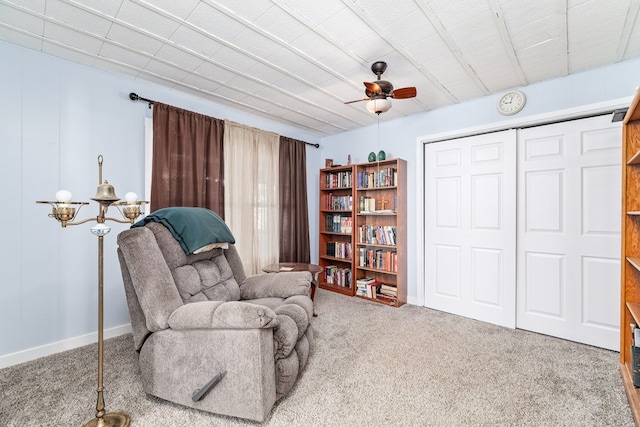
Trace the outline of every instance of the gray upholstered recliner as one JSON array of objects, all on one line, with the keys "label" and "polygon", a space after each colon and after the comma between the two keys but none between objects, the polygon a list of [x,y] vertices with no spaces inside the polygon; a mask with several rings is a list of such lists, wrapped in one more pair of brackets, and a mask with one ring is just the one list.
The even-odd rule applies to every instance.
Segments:
[{"label": "gray upholstered recliner", "polygon": [[[156,222],[149,222],[145,225],[124,231],[118,235],[118,252],[132,325],[135,350],[139,351],[139,361],[144,389],[147,393],[173,402],[211,412],[261,421],[267,417],[274,403],[290,391],[307,362],[313,338],[311,325],[313,303],[310,297],[311,274],[307,272],[262,274],[246,277],[236,249],[232,244],[226,249],[217,248],[197,254],[187,254],[166,226]],[[218,382],[208,390],[205,385]]]}]

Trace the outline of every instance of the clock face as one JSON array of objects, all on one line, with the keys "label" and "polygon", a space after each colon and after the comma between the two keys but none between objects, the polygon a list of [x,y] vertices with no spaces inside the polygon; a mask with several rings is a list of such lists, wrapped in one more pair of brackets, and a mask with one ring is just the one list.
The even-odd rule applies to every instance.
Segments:
[{"label": "clock face", "polygon": [[499,99],[498,104],[498,110],[501,114],[506,115],[511,115],[515,114],[523,109],[525,105],[526,101],[526,97],[522,92],[516,91],[511,91],[506,93]]}]

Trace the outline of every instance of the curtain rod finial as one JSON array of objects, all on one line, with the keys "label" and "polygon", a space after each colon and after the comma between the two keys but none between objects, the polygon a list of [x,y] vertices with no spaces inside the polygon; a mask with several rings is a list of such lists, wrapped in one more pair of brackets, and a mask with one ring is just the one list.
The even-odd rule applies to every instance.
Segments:
[{"label": "curtain rod finial", "polygon": [[133,101],[135,101],[139,99],[139,96],[135,93],[132,92],[129,94],[129,98]]}]

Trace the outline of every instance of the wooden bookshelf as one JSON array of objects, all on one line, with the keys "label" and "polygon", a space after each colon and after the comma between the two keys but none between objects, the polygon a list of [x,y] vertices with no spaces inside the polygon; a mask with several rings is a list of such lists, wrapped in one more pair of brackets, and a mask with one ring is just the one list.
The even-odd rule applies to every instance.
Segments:
[{"label": "wooden bookshelf", "polygon": [[[383,161],[320,169],[319,232],[319,265],[324,269],[318,276],[319,287],[325,289],[351,296],[355,296],[386,305],[398,307],[406,303],[407,238],[406,223],[406,161],[402,159],[392,159]],[[376,282],[375,293],[370,285],[370,294],[357,294],[357,280],[371,278]],[[365,238],[365,229],[372,233],[385,231],[383,235]],[[366,207],[359,204],[361,199],[371,201]],[[363,252],[372,255],[366,260],[359,255]],[[343,222],[351,226],[333,225]]]},{"label": "wooden bookshelf", "polygon": [[[360,164],[356,165],[356,195],[354,203],[356,214],[354,265],[356,289],[354,294],[358,297],[384,304],[398,307],[406,303],[407,238],[406,223],[406,161],[402,159],[391,159],[383,161]],[[373,279],[372,283],[359,288],[358,281],[366,278]]]},{"label": "wooden bookshelf", "polygon": [[354,165],[320,169],[319,183],[320,189],[319,212],[319,264],[324,270],[318,274],[318,284],[320,288],[352,296],[355,291],[353,276],[353,245],[354,209],[353,205],[354,195]]},{"label": "wooden bookshelf", "polygon": [[632,103],[623,120],[622,169],[622,231],[621,306],[620,342],[620,360],[623,382],[631,409],[636,425],[640,425],[640,388],[636,388],[633,381],[631,354],[631,347],[640,343],[635,343],[630,325],[634,324],[640,327],[640,106],[640,91],[637,91]]}]

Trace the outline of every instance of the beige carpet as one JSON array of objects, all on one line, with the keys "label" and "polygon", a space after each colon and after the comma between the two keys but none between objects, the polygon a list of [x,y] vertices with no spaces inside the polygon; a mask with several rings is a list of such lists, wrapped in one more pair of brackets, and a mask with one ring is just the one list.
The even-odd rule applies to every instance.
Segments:
[{"label": "beige carpet", "polygon": [[[264,426],[634,426],[620,377],[618,353],[519,330],[512,330],[415,306],[406,306],[396,309],[320,290],[315,297],[318,317],[314,319],[316,342],[309,364],[291,394],[276,404]],[[96,397],[96,344],[0,370],[0,426],[77,426],[93,417]],[[130,334],[105,341],[105,400],[108,411],[123,410],[130,414],[134,426],[229,426],[258,425],[252,422],[191,410],[145,395],[141,388],[139,372]]]}]

